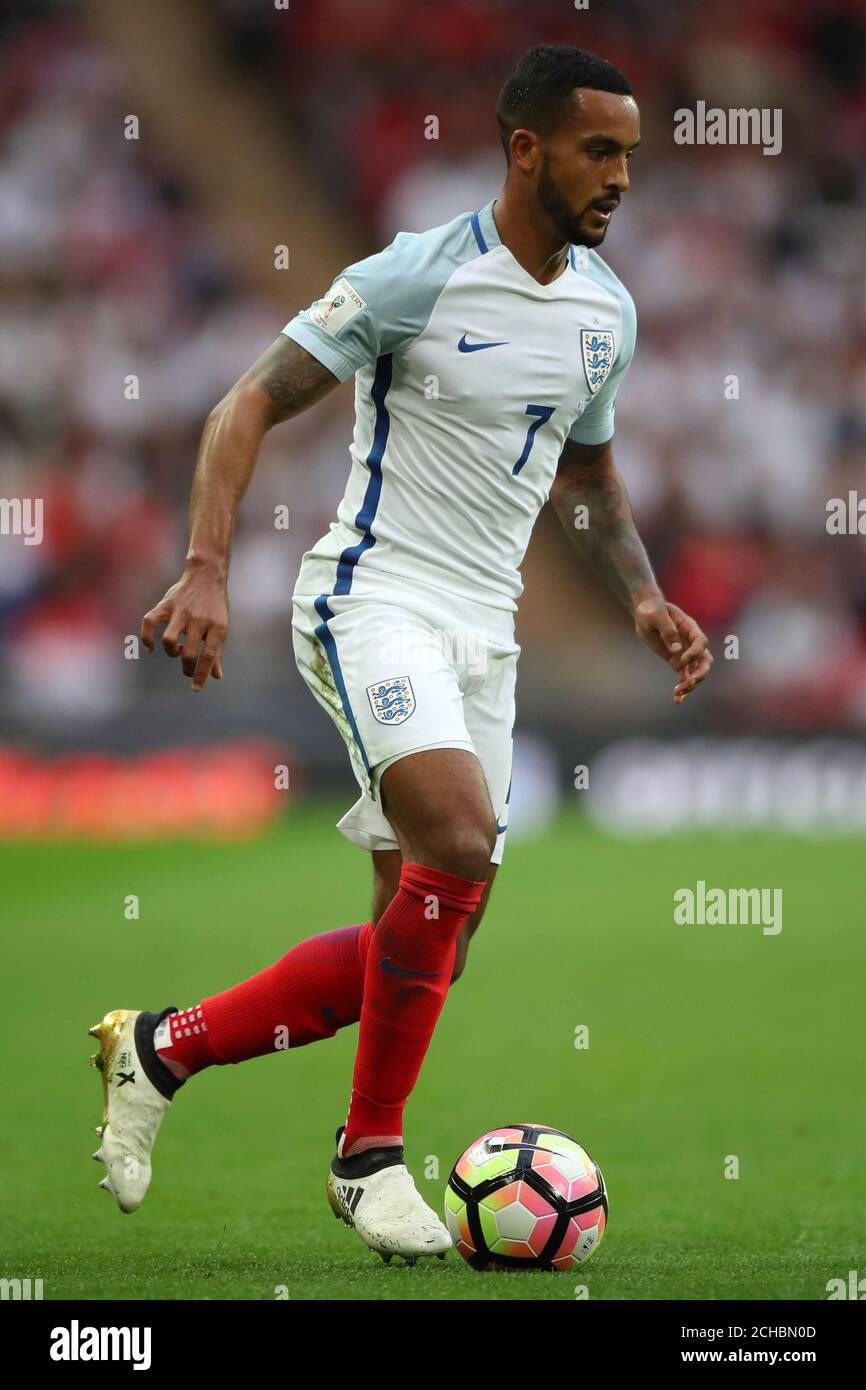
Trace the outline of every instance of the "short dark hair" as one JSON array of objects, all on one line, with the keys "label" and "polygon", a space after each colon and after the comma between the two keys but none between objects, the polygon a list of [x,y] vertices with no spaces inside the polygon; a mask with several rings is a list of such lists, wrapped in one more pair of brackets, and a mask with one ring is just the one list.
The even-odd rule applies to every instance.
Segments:
[{"label": "short dark hair", "polygon": [[538,45],[526,51],[502,88],[497,104],[496,114],[506,158],[510,163],[510,138],[516,128],[532,128],[547,137],[567,113],[574,88],[587,88],[625,95],[633,95],[631,83],[615,66],[592,52],[565,45]]}]

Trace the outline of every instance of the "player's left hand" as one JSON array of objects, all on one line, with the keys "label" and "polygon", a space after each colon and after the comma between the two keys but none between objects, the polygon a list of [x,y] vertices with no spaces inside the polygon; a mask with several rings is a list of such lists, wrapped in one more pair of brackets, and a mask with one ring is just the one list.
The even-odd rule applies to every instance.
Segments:
[{"label": "player's left hand", "polygon": [[706,678],[714,661],[708,647],[708,639],[695,620],[677,606],[659,595],[643,599],[634,606],[635,629],[638,636],[650,649],[670,664],[679,678],[674,690],[674,702],[681,705],[689,693]]}]

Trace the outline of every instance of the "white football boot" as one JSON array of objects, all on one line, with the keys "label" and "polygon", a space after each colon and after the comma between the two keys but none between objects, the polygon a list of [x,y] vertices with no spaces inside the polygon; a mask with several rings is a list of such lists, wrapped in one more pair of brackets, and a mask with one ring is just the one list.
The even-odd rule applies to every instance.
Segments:
[{"label": "white football boot", "polygon": [[151,1180],[151,1154],[160,1125],[174,1092],[182,1083],[174,1079],[155,1054],[153,1043],[154,1026],[175,1009],[168,1009],[161,1015],[121,1009],[110,1012],[88,1032],[100,1042],[100,1051],[91,1058],[91,1063],[101,1071],[103,1092],[103,1123],[95,1129],[102,1143],[92,1157],[105,1165],[106,1175],[98,1185],[112,1194],[123,1212],[131,1213],[141,1205]]},{"label": "white football boot", "polygon": [[371,1149],[347,1159],[342,1156],[343,1140],[341,1130],[337,1132],[338,1148],[328,1176],[327,1196],[334,1215],[356,1231],[370,1249],[380,1254],[387,1264],[395,1253],[413,1265],[419,1257],[437,1255],[441,1260],[452,1246],[450,1234],[433,1210],[422,1199],[404,1163],[402,1147]]}]

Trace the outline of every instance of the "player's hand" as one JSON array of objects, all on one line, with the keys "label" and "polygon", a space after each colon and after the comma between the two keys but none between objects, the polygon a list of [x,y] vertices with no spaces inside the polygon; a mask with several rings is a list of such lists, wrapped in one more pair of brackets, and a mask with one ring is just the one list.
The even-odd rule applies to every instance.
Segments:
[{"label": "player's hand", "polygon": [[162,623],[166,624],[162,637],[163,646],[168,655],[175,658],[180,656],[184,675],[192,680],[192,691],[199,692],[211,675],[218,680],[222,678],[222,654],[229,627],[227,586],[224,572],[199,562],[188,563],[180,580],[169,589],[161,601],[144,616],[141,627],[141,641],[148,651],[154,650],[155,631]]},{"label": "player's hand", "polygon": [[707,677],[714,660],[708,648],[708,639],[695,620],[674,604],[657,595],[642,600],[634,606],[635,629],[638,636],[650,649],[670,664],[679,677],[674,693],[674,702],[681,705],[688,694]]}]

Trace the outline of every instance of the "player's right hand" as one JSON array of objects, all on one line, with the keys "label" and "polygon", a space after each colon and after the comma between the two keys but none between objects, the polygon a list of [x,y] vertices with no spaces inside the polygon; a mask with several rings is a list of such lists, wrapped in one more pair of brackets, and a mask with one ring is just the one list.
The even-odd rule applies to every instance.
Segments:
[{"label": "player's right hand", "polygon": [[162,638],[163,649],[173,658],[180,656],[184,675],[191,679],[193,692],[200,692],[211,674],[217,680],[222,678],[222,653],[228,632],[229,618],[226,578],[224,573],[201,563],[188,564],[180,580],[170,588],[160,602],[143,616],[140,635],[146,650],[153,651],[156,628],[166,623]]}]

